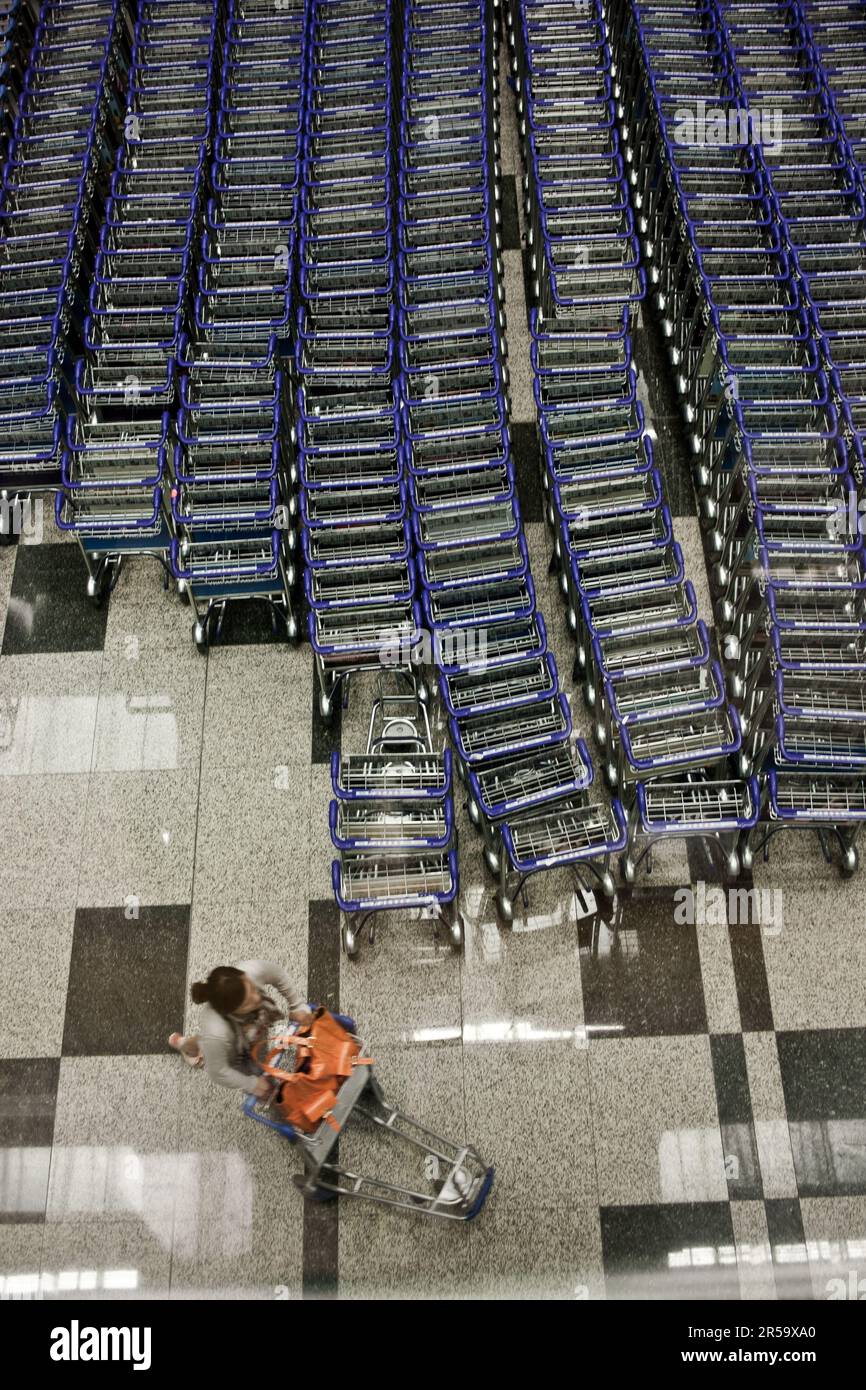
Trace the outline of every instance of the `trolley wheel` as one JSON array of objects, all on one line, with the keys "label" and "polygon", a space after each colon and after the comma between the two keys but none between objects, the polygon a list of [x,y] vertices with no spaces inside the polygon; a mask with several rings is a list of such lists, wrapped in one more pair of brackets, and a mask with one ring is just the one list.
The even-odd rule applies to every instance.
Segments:
[{"label": "trolley wheel", "polygon": [[624,855],[621,860],[621,867],[624,880],[628,885],[634,885],[636,878],[636,868],[635,863],[632,857],[628,855]]},{"label": "trolley wheel", "polygon": [[616,891],[614,880],[612,874],[606,870],[599,881],[599,887],[603,896],[608,899],[613,899]]},{"label": "trolley wheel", "polygon": [[752,869],[754,860],[753,852],[750,846],[746,845],[739,852],[740,860],[744,871],[748,872]]},{"label": "trolley wheel", "polygon": [[106,564],[99,570],[97,574],[88,576],[87,585],[87,596],[94,608],[101,608],[106,598],[110,593],[112,588],[110,567]]},{"label": "trolley wheel", "polygon": [[181,582],[178,586],[177,592],[179,600],[183,605],[188,607],[190,604],[190,595],[189,590],[184,582]]},{"label": "trolley wheel", "polygon": [[329,697],[320,692],[319,699],[319,711],[321,716],[324,721],[330,721],[333,715],[334,709],[334,704],[333,697]]},{"label": "trolley wheel", "polygon": [[850,878],[857,872],[859,861],[858,849],[854,846],[850,846],[845,852],[844,857],[840,866],[841,873],[844,878]]},{"label": "trolley wheel", "polygon": [[470,797],[467,802],[467,807],[470,820],[475,827],[480,826],[481,815],[478,805],[474,798]]},{"label": "trolley wheel", "polygon": [[513,901],[509,895],[504,893],[501,890],[496,893],[496,903],[497,911],[502,921],[508,925],[512,924],[514,915],[513,906]]},{"label": "trolley wheel", "polygon": [[349,927],[343,925],[341,928],[341,942],[342,948],[346,955],[350,959],[355,959],[358,955],[359,950],[356,935]]},{"label": "trolley wheel", "polygon": [[609,761],[605,763],[604,773],[604,777],[606,785],[611,792],[616,792],[618,785],[618,774],[616,765]]},{"label": "trolley wheel", "polygon": [[422,705],[428,705],[430,701],[430,692],[426,683],[422,680],[417,683],[416,690],[416,694],[419,701]]},{"label": "trolley wheel", "polygon": [[489,871],[494,877],[498,875],[500,867],[499,855],[496,854],[488,848],[484,848],[484,861]]},{"label": "trolley wheel", "polygon": [[596,696],[595,687],[586,680],[581,687],[583,699],[586,709],[591,712],[594,708],[596,703]]},{"label": "trolley wheel", "polygon": [[464,920],[462,914],[458,913],[454,921],[449,924],[449,933],[450,943],[454,950],[460,950],[463,944],[464,938]]},{"label": "trolley wheel", "polygon": [[295,1174],[292,1179],[293,1183],[301,1193],[305,1201],[317,1203],[324,1203],[337,1200],[338,1194],[319,1186],[309,1189],[304,1174]]},{"label": "trolley wheel", "polygon": [[293,614],[288,614],[285,619],[287,636],[290,643],[296,646],[300,644],[301,637],[299,625],[297,619]]},{"label": "trolley wheel", "polygon": [[726,857],[726,871],[729,878],[733,880],[739,877],[741,869],[740,857],[735,849]]},{"label": "trolley wheel", "polygon": [[210,642],[210,623],[207,617],[204,621],[198,620],[193,624],[192,631],[193,640],[198,651],[202,654],[207,654]]}]

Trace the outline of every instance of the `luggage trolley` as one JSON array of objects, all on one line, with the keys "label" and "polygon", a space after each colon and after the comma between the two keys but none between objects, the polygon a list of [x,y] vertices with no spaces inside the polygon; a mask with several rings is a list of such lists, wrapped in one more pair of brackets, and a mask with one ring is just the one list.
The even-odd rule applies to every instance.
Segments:
[{"label": "luggage trolley", "polygon": [[[355,1066],[338,1091],[331,1111],[309,1135],[273,1116],[271,1101],[248,1096],[243,1106],[247,1116],[276,1131],[299,1148],[304,1170],[293,1177],[293,1183],[307,1201],[324,1202],[340,1196],[357,1198],[418,1215],[454,1221],[471,1221],[479,1214],[491,1190],[495,1169],[486,1164],[474,1146],[441,1137],[387,1102],[372,1063],[367,1059],[368,1064]],[[425,1159],[437,1176],[426,1191],[389,1182],[343,1168],[333,1158],[334,1146],[353,1117],[372,1126],[375,1133],[396,1137]],[[286,1049],[273,1059],[279,1069],[291,1068],[294,1049],[288,1036]],[[367,1048],[356,1035],[353,1019],[336,1014],[337,1021],[360,1043],[363,1054]]]},{"label": "luggage trolley", "polygon": [[375,917],[381,912],[419,910],[433,919],[435,938],[440,923],[446,927],[451,947],[461,948],[465,926],[456,902],[459,888],[450,752],[435,753],[427,708],[419,699],[414,679],[397,676],[389,684],[383,677],[371,711],[366,753],[343,756],[336,752],[332,755],[332,783],[335,796],[330,808],[331,837],[341,857],[331,866],[335,898],[343,916],[341,935],[343,949],[350,958],[357,955],[360,938],[366,930],[371,945],[375,944]]},{"label": "luggage trolley", "polygon": [[86,14],[53,2],[43,5],[34,26],[33,7],[16,4],[6,7],[0,65],[0,140],[4,153],[0,207],[0,321],[4,345],[0,353],[0,412],[5,430],[0,460],[0,541],[12,540],[21,532],[34,495],[54,492],[59,487],[64,433],[74,394],[71,357],[78,346],[87,274],[92,264],[92,219],[104,193],[108,161],[116,132],[116,101],[129,55],[125,9],[119,0],[103,0],[88,7]]}]

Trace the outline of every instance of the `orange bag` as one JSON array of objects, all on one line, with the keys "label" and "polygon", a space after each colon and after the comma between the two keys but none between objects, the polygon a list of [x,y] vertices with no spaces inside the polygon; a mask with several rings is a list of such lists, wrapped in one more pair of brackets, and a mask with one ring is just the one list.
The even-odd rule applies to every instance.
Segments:
[{"label": "orange bag", "polygon": [[[372,1059],[360,1057],[360,1045],[326,1009],[320,1008],[292,1034],[260,1044],[252,1049],[252,1054],[264,1073],[281,1082],[278,1093],[272,1103],[285,1121],[305,1133],[312,1133],[324,1119],[338,1128],[331,1115],[339,1089],[356,1065],[369,1065]],[[288,1048],[295,1048],[296,1066],[295,1072],[287,1072],[274,1065],[274,1059]]]}]

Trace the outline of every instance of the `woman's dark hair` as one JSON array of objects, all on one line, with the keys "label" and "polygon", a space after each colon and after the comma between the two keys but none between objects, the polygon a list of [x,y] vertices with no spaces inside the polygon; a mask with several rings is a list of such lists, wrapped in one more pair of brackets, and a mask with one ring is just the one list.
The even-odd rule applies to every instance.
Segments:
[{"label": "woman's dark hair", "polygon": [[227,966],[219,966],[211,971],[206,982],[196,982],[191,985],[191,998],[195,1004],[208,1003],[219,1013],[225,1016],[234,1012],[243,1002],[246,992],[243,972],[235,967]]}]

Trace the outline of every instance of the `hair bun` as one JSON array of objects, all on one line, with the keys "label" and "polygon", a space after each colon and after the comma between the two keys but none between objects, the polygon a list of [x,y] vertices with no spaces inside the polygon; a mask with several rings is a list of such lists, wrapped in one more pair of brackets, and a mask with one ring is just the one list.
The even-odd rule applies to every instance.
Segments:
[{"label": "hair bun", "polygon": [[210,993],[208,982],[194,982],[191,987],[191,996],[193,1003],[200,1005],[208,1002]]}]

